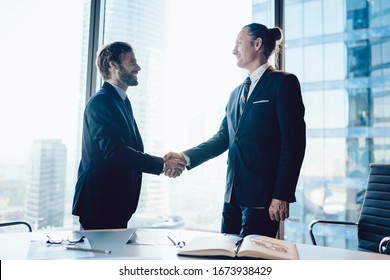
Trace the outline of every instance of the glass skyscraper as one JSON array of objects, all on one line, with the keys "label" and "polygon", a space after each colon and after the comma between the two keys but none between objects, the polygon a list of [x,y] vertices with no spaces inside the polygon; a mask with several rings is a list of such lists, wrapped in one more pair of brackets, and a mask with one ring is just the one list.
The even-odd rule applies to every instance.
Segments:
[{"label": "glass skyscraper", "polygon": [[[297,203],[292,204],[290,218],[285,225],[286,238],[298,242],[309,243],[307,225],[312,219],[357,220],[367,181],[370,162],[389,162],[390,158],[390,78],[390,2],[385,0],[285,0],[285,70],[297,75],[301,83],[306,112],[307,134],[307,149],[297,191]],[[322,227],[316,235],[321,244],[352,248],[356,246],[356,233],[350,228]],[[262,21],[259,10],[272,1],[254,1],[254,21]]]},{"label": "glass skyscraper", "polygon": [[[104,30],[104,44],[116,41],[124,41],[130,43],[135,50],[135,54],[141,69],[138,75],[139,86],[130,87],[127,92],[131,101],[136,121],[144,142],[145,152],[162,157],[166,151],[164,147],[164,127],[165,123],[163,112],[165,71],[164,70],[165,65],[166,15],[166,1],[153,0],[149,1],[135,0],[124,1],[120,0],[107,0],[105,5]],[[156,175],[144,174],[140,200],[137,213],[167,213],[169,209],[169,192],[168,185],[160,181]]]},{"label": "glass skyscraper", "polygon": [[[390,162],[390,0],[284,0],[285,70],[296,74],[300,80],[306,109],[307,137],[307,150],[297,189],[297,202],[291,205],[290,217],[285,223],[285,238],[295,242],[310,243],[307,226],[312,219],[356,220],[359,214],[371,162]],[[103,42],[126,41],[133,45],[141,70],[138,76],[139,85],[127,89],[147,153],[161,156],[176,146],[168,142],[176,136],[183,142],[177,149],[190,147],[196,138],[205,140],[215,132],[217,123],[224,113],[224,107],[232,86],[221,89],[229,83],[240,84],[240,71],[235,72],[237,78],[221,79],[216,91],[204,86],[197,92],[182,91],[173,81],[172,76],[189,79],[183,84],[189,88],[206,82],[205,68],[213,68],[216,73],[235,69],[233,57],[230,50],[222,55],[227,64],[215,59],[217,50],[211,48],[221,43],[221,34],[228,30],[211,24],[204,28],[206,15],[220,21],[219,14],[206,14],[213,12],[204,3],[176,1],[106,0],[104,5]],[[69,220],[75,178],[62,179],[68,166],[67,177],[74,177],[81,153],[79,144],[76,148],[50,140],[58,137],[33,137],[39,140],[33,146],[32,168],[27,175],[23,172],[27,161],[19,160],[15,165],[2,157],[0,177],[0,216],[4,219],[27,219],[39,228],[62,226],[63,214],[54,210],[62,208],[65,200],[65,220]],[[172,212],[184,217],[187,228],[218,231],[225,182],[226,156],[222,155],[176,180],[144,174],[141,198],[137,212],[158,215]],[[352,229],[321,227],[316,235],[319,243],[350,248],[355,247],[356,233]],[[167,126],[174,126],[164,110],[167,106],[170,90],[177,92],[181,99],[180,108],[199,110],[194,114],[189,114],[175,136],[167,132]],[[85,107],[87,55],[90,1],[85,1],[83,49],[81,62],[79,116]],[[274,0],[252,0],[252,21],[274,27]],[[199,102],[201,91],[217,98],[220,105],[209,107]],[[175,27],[183,27],[170,32],[169,19],[179,17],[179,12],[192,22],[175,21]],[[173,65],[172,54],[175,60],[186,62],[168,72],[166,67]],[[81,144],[82,117],[77,125],[77,143]],[[21,126],[12,117],[2,129]],[[236,29],[230,28],[232,50],[236,34],[242,23]],[[49,189],[57,189],[61,196],[50,198]],[[71,187],[64,199],[63,186],[66,180]],[[202,70],[194,75],[188,73],[199,64]],[[35,122],[46,132],[47,122]],[[38,110],[55,107],[44,103]],[[3,145],[2,155],[7,154],[8,145]],[[238,1],[241,6],[237,13],[244,11],[243,1]],[[183,12],[179,4],[191,7]],[[3,104],[8,104],[9,96],[5,95]],[[188,30],[188,24],[195,24],[195,29]],[[198,57],[190,64],[188,58]],[[67,75],[61,84],[65,84],[69,79]],[[42,214],[53,213],[53,218]],[[72,162],[66,164],[66,157]],[[73,226],[78,227],[76,219]]]},{"label": "glass skyscraper", "polygon": [[34,229],[42,229],[56,227],[63,227],[64,223],[66,175],[67,152],[67,148],[60,140],[54,139],[44,139],[42,140],[35,140],[31,147],[29,182],[27,186],[26,198],[25,217],[26,221],[30,223]]}]

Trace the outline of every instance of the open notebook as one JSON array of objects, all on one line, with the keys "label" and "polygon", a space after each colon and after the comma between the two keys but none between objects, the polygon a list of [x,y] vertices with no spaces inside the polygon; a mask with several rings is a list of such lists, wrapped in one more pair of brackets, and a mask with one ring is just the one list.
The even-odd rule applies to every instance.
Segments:
[{"label": "open notebook", "polygon": [[275,259],[295,260],[299,259],[298,253],[295,244],[285,240],[281,240],[259,235],[249,235],[244,238],[241,238],[237,236],[229,235],[221,235],[217,236],[194,237],[185,247],[179,249],[178,255],[201,256],[220,256],[236,258],[244,258]]}]

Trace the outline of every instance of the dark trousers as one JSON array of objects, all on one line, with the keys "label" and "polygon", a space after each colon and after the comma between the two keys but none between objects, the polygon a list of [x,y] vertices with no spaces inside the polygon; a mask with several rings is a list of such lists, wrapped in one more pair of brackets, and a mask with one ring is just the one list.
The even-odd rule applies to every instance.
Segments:
[{"label": "dark trousers", "polygon": [[279,227],[279,221],[272,221],[269,216],[268,207],[264,208],[242,207],[237,203],[233,190],[232,195],[231,202],[225,202],[223,207],[221,231],[222,233],[233,234],[239,235],[243,237],[251,234],[255,234],[267,236],[275,238],[277,234]]}]

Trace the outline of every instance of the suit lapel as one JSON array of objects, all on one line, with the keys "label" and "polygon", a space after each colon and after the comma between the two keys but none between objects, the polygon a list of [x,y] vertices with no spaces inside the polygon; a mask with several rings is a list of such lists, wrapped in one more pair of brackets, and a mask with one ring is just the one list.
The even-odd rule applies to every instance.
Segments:
[{"label": "suit lapel", "polygon": [[234,129],[236,132],[238,125],[238,119],[239,105],[242,89],[243,91],[243,83],[242,85],[238,87],[236,95],[233,99],[233,106],[231,107],[233,111],[232,114],[234,117]]},{"label": "suit lapel", "polygon": [[240,125],[244,122],[249,110],[251,109],[253,102],[253,101],[257,96],[261,94],[264,87],[269,81],[269,79],[268,79],[271,74],[275,69],[271,66],[267,68],[256,85],[253,91],[250,95],[245,106],[242,114],[238,124],[237,130],[239,129]]},{"label": "suit lapel", "polygon": [[143,151],[143,144],[142,139],[135,120],[134,117],[126,107],[126,106],[124,102],[115,89],[115,88],[110,85],[110,84],[105,82],[102,87],[107,89],[111,96],[113,96],[114,102],[115,104],[119,109],[126,120],[131,136],[130,138],[134,139],[137,146],[137,149]]}]

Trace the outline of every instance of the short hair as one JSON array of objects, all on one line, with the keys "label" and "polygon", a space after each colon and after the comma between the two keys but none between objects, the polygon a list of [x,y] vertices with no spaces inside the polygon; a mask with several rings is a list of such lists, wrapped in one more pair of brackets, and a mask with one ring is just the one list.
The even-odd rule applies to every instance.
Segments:
[{"label": "short hair", "polygon": [[274,51],[276,56],[280,50],[279,46],[283,39],[283,30],[278,27],[268,29],[266,26],[258,23],[252,23],[243,27],[248,29],[248,32],[252,40],[255,40],[260,37],[262,39],[263,49],[263,53],[268,59]]},{"label": "short hair", "polygon": [[96,66],[98,67],[99,71],[105,81],[111,78],[110,70],[110,61],[112,61],[121,64],[127,52],[133,52],[133,48],[129,43],[123,42],[113,42],[113,43],[105,45],[98,54],[96,61]]}]

